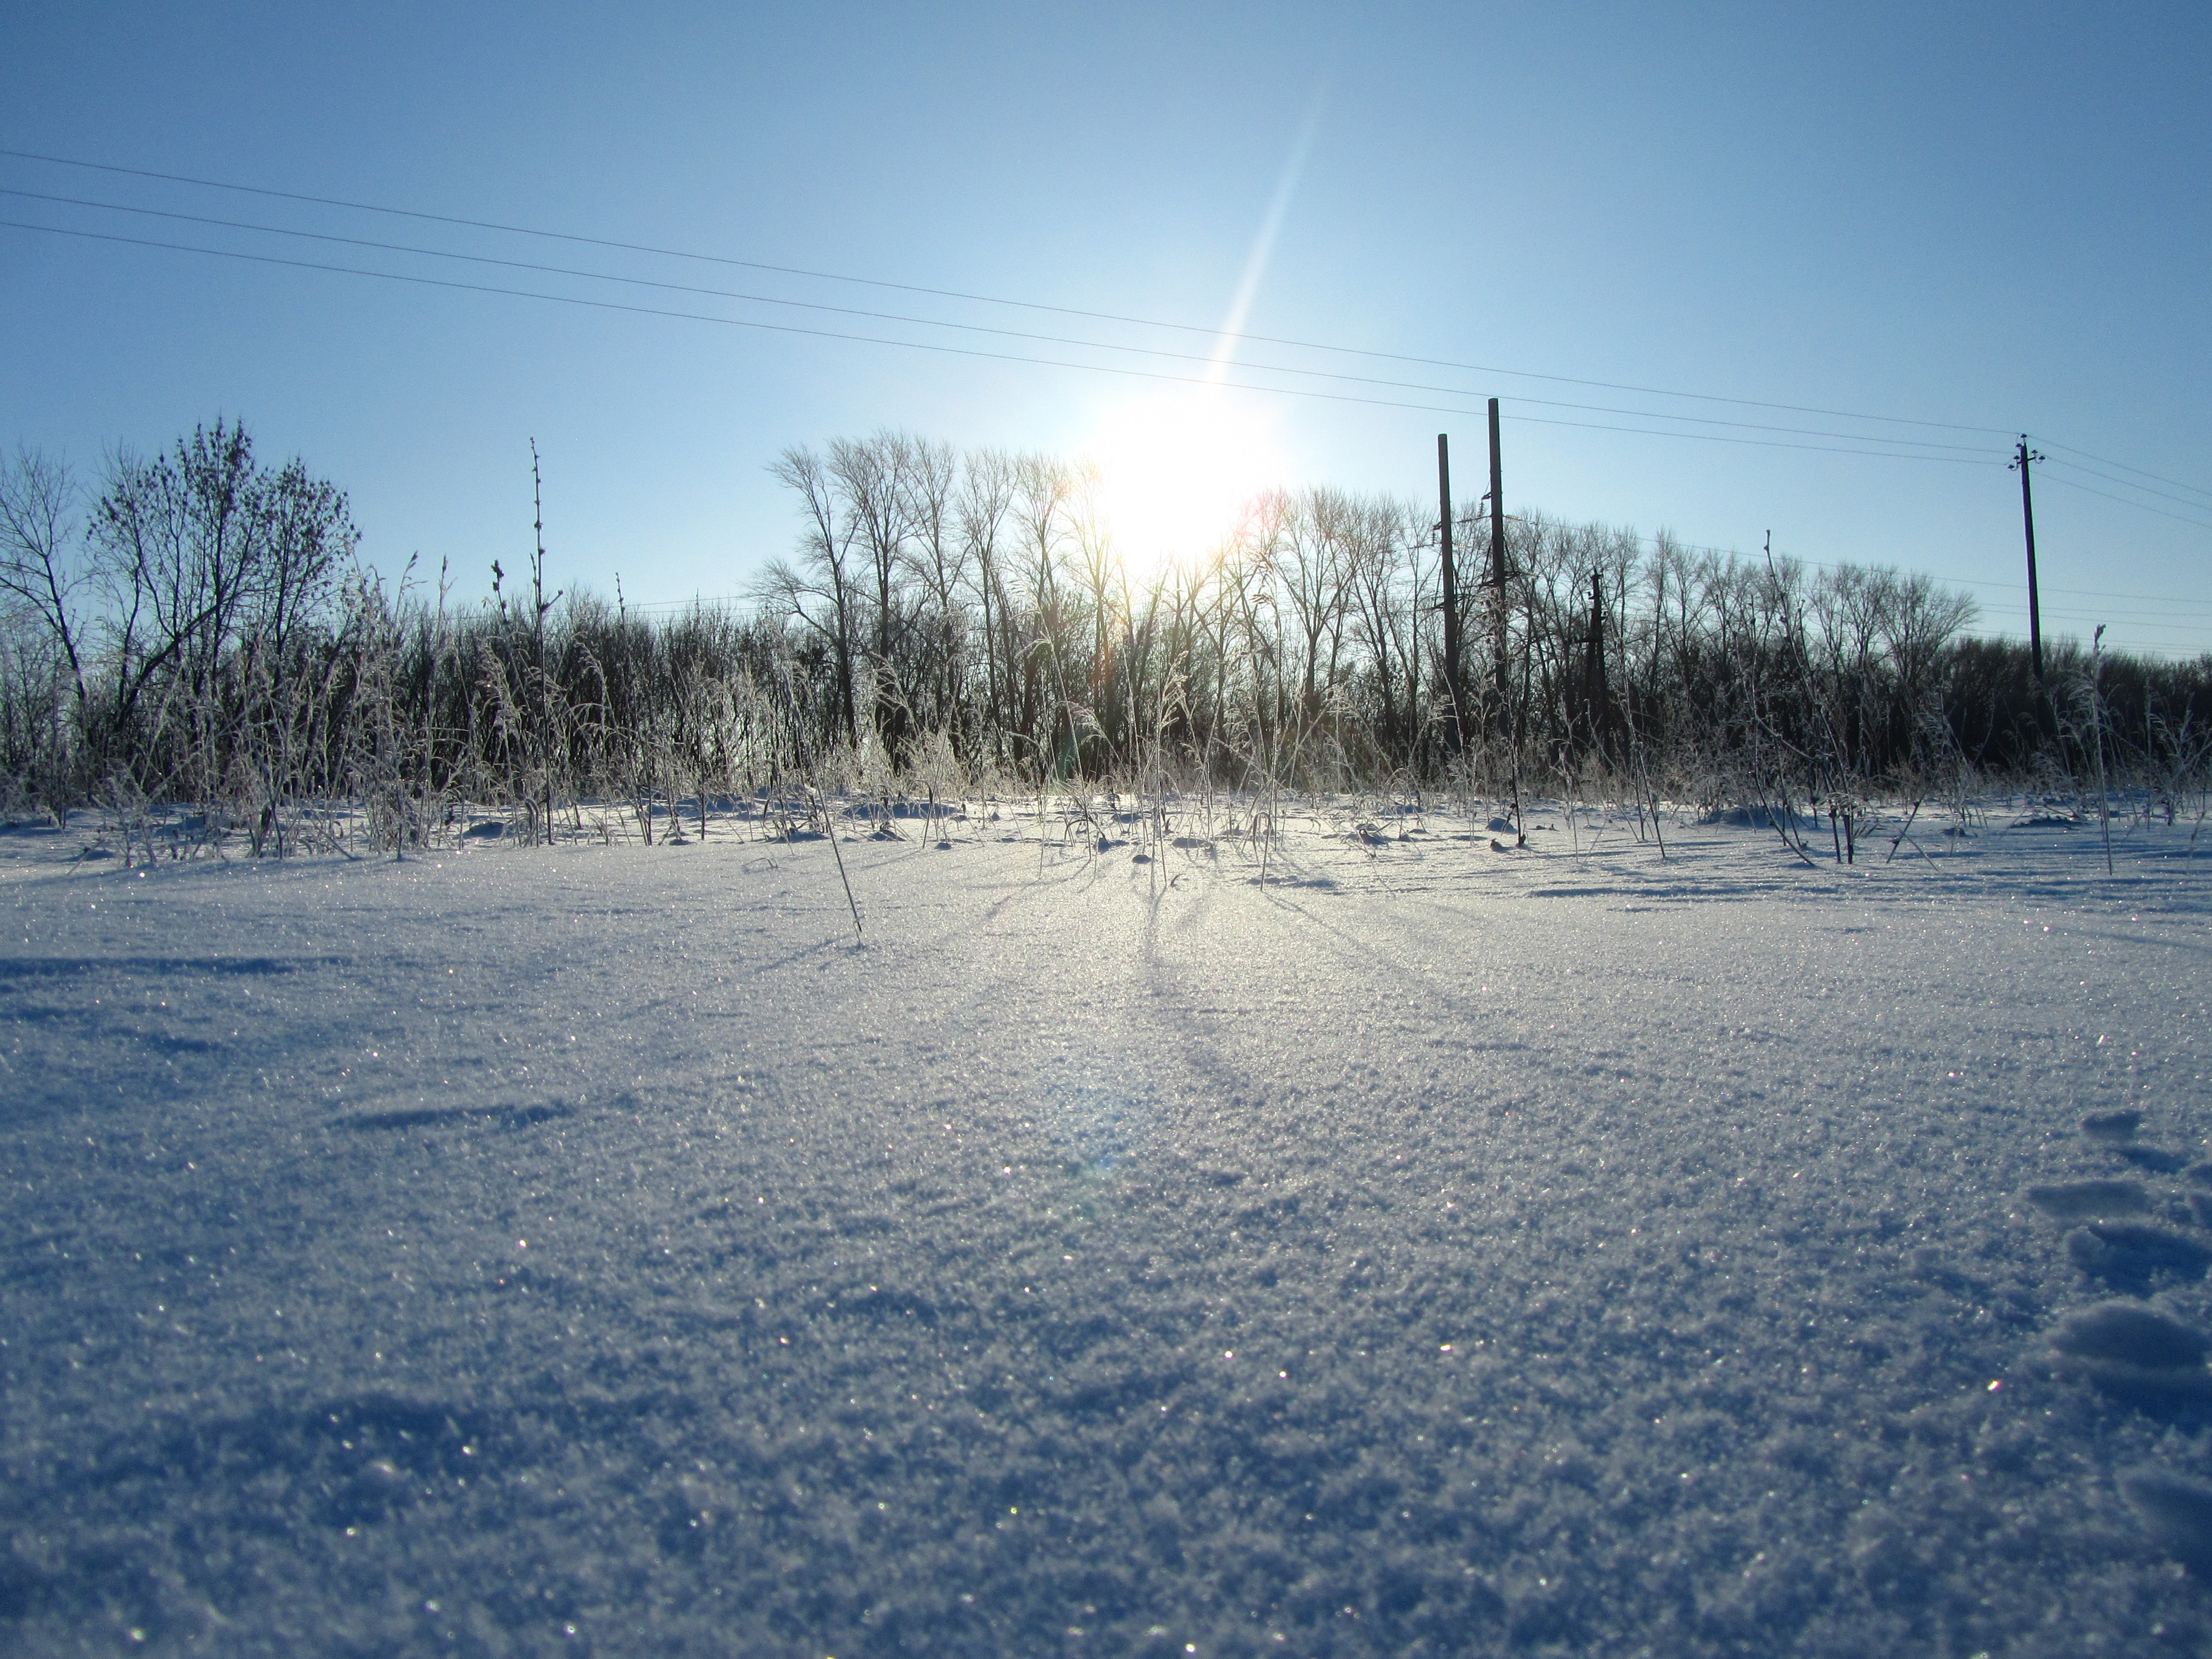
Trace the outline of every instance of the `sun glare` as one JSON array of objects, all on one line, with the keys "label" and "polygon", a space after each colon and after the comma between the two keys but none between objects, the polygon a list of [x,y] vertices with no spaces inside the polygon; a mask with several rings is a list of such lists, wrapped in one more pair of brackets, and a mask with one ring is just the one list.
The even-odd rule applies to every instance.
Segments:
[{"label": "sun glare", "polygon": [[1282,482],[1276,448],[1267,425],[1231,393],[1206,388],[1178,391],[1123,406],[1103,421],[1085,451],[1099,471],[1100,498],[1126,568],[1140,577],[1177,560],[1191,558],[1216,546],[1234,531],[1252,496]]}]

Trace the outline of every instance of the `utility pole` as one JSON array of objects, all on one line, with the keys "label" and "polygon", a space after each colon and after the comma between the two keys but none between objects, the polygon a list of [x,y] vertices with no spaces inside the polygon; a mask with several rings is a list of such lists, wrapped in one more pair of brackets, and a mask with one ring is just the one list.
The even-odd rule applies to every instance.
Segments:
[{"label": "utility pole", "polygon": [[1498,731],[1511,753],[1513,770],[1513,808],[1516,847],[1526,846],[1525,823],[1522,809],[1520,733],[1511,715],[1510,678],[1508,659],[1508,599],[1498,398],[1487,399],[1490,471],[1491,562],[1498,694]]},{"label": "utility pole", "polygon": [[2043,454],[2030,450],[2026,434],[2022,434],[2011,467],[2021,474],[2027,565],[2032,659],[2034,675],[2039,686],[2044,682],[2043,659],[2040,643],[2039,607],[2030,475],[2031,464],[2046,459]]},{"label": "utility pole", "polygon": [[1452,752],[1457,754],[1463,745],[1462,703],[1461,687],[1461,627],[1453,539],[1453,513],[1449,477],[1447,434],[1438,434],[1437,441],[1440,508],[1441,565],[1444,634],[1444,665],[1447,693],[1451,709],[1452,725],[1449,743]]},{"label": "utility pole", "polygon": [[1490,474],[1491,579],[1493,592],[1496,667],[1501,720],[1509,704],[1510,677],[1507,659],[1507,582],[1498,398],[1487,399]]}]

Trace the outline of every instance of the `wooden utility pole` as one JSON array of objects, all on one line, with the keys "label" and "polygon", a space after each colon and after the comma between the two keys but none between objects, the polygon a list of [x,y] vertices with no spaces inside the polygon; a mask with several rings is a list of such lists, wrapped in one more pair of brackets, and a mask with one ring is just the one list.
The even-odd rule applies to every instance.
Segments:
[{"label": "wooden utility pole", "polygon": [[1525,822],[1522,809],[1520,732],[1512,714],[1510,676],[1508,657],[1509,626],[1509,598],[1503,501],[1498,398],[1487,399],[1490,469],[1491,575],[1498,698],[1497,730],[1510,751],[1513,769],[1512,799],[1516,847],[1526,846]]},{"label": "wooden utility pole", "polygon": [[1494,625],[1494,646],[1501,721],[1509,705],[1510,676],[1507,657],[1508,598],[1498,398],[1487,399],[1490,474],[1491,565]]},{"label": "wooden utility pole", "polygon": [[1453,512],[1449,477],[1447,434],[1439,434],[1437,439],[1440,520],[1441,576],[1443,587],[1444,672],[1452,720],[1449,745],[1455,755],[1463,746],[1462,702],[1461,688],[1461,622],[1453,538]]},{"label": "wooden utility pole", "polygon": [[2045,460],[2045,455],[2030,450],[2025,433],[2020,440],[2011,467],[2021,474],[2027,565],[2032,660],[2035,678],[2039,686],[2045,679],[2040,641],[2039,605],[2030,476],[2031,463]]}]

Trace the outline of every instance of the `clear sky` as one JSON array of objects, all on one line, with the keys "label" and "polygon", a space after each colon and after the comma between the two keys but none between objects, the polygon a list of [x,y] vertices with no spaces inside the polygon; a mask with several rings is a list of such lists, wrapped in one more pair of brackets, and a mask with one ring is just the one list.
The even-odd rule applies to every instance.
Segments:
[{"label": "clear sky", "polygon": [[[555,576],[650,604],[738,593],[763,559],[791,549],[798,519],[763,469],[784,447],[894,426],[955,442],[1093,454],[1124,473],[1133,544],[1164,501],[1209,502],[1207,479],[1432,494],[1435,434],[1450,432],[1461,495],[1485,489],[1482,398],[1503,398],[1507,507],[1671,531],[1691,544],[1921,568],[1973,589],[1991,632],[2025,633],[2019,489],[2003,462],[2021,430],[2051,459],[2035,476],[2046,627],[2158,652],[2212,650],[2212,9],[2201,4],[1206,6],[105,6],[10,0],[0,65],[0,149],[774,265],[715,264],[0,156],[5,189],[720,291],[689,293],[5,195],[0,219],[986,354],[967,356],[0,228],[0,441],[20,439],[92,468],[118,442],[149,449],[219,414],[244,417],[271,459],[295,453],[349,490],[371,562],[449,561],[465,597],[530,544],[529,439],[544,455],[546,533]],[[1007,356],[1146,371],[1164,380],[1001,360]],[[1370,403],[1236,390],[1267,384]]]}]

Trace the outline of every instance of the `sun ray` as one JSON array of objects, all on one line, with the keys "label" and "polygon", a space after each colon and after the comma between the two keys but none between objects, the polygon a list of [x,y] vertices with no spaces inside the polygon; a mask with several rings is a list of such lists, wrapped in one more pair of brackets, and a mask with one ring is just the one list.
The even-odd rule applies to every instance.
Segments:
[{"label": "sun ray", "polygon": [[1208,382],[1219,383],[1231,365],[1291,199],[1295,195],[1326,100],[1326,82],[1317,86],[1285,163],[1247,260],[1207,371]]}]

